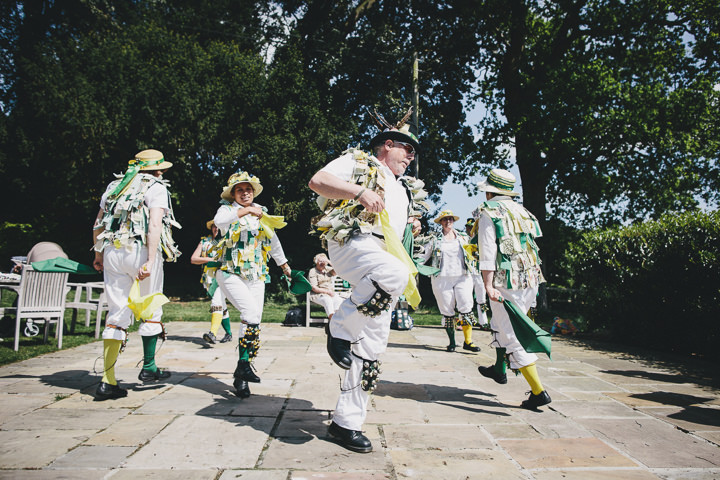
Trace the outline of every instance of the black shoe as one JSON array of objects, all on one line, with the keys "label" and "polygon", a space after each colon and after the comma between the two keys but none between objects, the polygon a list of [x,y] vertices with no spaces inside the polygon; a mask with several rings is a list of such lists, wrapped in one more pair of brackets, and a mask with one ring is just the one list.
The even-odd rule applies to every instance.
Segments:
[{"label": "black shoe", "polygon": [[521,403],[521,407],[525,409],[532,410],[537,410],[537,407],[545,405],[551,403],[551,399],[548,393],[544,389],[540,394],[536,395],[531,392],[529,398]]},{"label": "black shoe", "polygon": [[346,370],[350,368],[352,364],[351,349],[351,345],[349,341],[333,337],[329,332],[329,326],[326,327],[327,339],[327,351],[333,361],[341,368]]},{"label": "black shoe", "polygon": [[368,453],[372,451],[372,445],[368,438],[363,435],[361,431],[357,431],[346,429],[332,422],[328,430],[328,434],[338,440],[338,443],[342,446],[352,451],[359,453]]},{"label": "black shoe", "polygon": [[501,384],[507,384],[507,377],[506,373],[500,373],[492,366],[485,367],[480,365],[478,368],[479,373],[485,377],[493,379],[496,383]]},{"label": "black shoe", "polygon": [[253,372],[253,368],[249,361],[238,360],[236,369],[234,373],[234,377],[248,382],[256,383],[260,383],[261,379]]},{"label": "black shoe", "polygon": [[481,349],[473,343],[467,344],[469,343],[464,342],[463,347],[464,350],[468,350],[472,352],[479,352]]},{"label": "black shoe", "polygon": [[232,340],[232,336],[230,333],[226,333],[223,338],[218,342],[220,343],[224,343],[228,342]]},{"label": "black shoe", "polygon": [[144,383],[149,383],[161,381],[165,380],[171,377],[171,372],[164,370],[158,369],[154,372],[142,369],[138,375],[138,379]]},{"label": "black shoe", "polygon": [[455,352],[456,348],[456,346],[454,345],[449,345],[446,347],[446,351],[449,352]]},{"label": "black shoe", "polygon": [[95,400],[100,401],[109,399],[122,398],[128,396],[128,391],[122,388],[118,385],[114,385],[102,382],[97,388],[95,394]]},{"label": "black shoe", "polygon": [[202,338],[208,343],[211,344],[215,344],[217,339],[216,338],[216,337],[212,332],[208,332],[204,334]]},{"label": "black shoe", "polygon": [[251,394],[248,382],[239,378],[235,378],[233,385],[236,390],[235,395],[241,398],[248,398]]}]

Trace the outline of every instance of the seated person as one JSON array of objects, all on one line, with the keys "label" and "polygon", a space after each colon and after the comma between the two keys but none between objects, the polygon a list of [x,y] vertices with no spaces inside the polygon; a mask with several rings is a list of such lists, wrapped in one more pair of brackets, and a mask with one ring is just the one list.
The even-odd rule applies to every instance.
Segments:
[{"label": "seated person", "polygon": [[[58,257],[68,259],[67,255],[62,248],[57,243],[51,242],[39,242],[32,247],[32,249],[28,252],[25,264],[29,265],[34,262],[36,262],[58,258]],[[20,273],[23,264],[18,264],[13,269],[13,273]]]},{"label": "seated person", "polygon": [[313,260],[315,267],[309,271],[308,279],[312,287],[310,294],[310,301],[321,305],[324,309],[330,320],[345,298],[334,290],[334,282],[336,274],[328,258],[323,252],[315,256]]}]

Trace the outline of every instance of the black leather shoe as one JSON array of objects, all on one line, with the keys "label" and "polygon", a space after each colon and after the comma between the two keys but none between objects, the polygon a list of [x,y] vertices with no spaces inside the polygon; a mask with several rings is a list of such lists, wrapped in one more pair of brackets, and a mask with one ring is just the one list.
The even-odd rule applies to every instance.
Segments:
[{"label": "black leather shoe", "polygon": [[251,365],[249,361],[238,360],[236,369],[234,373],[234,377],[249,382],[256,383],[260,383],[261,379],[255,374]]},{"label": "black leather shoe", "polygon": [[337,440],[340,445],[352,451],[359,453],[368,453],[372,451],[372,445],[368,438],[363,435],[361,431],[357,431],[346,429],[332,422],[328,430],[329,435]]},{"label": "black leather shoe", "polygon": [[333,361],[342,369],[350,369],[352,364],[351,349],[351,345],[349,341],[333,337],[329,332],[329,328],[326,328],[327,338],[327,351]]},{"label": "black leather shoe", "polygon": [[210,344],[215,344],[217,339],[216,340],[216,336],[211,332],[208,332],[203,335],[203,340]]},{"label": "black leather shoe", "polygon": [[159,369],[154,372],[142,369],[138,375],[138,379],[144,383],[149,383],[161,381],[165,380],[171,377],[171,372]]},{"label": "black leather shoe", "polygon": [[218,342],[221,343],[226,343],[232,340],[232,336],[230,333],[226,333],[223,338]]},{"label": "black leather shoe", "polygon": [[102,382],[97,388],[95,394],[95,400],[100,401],[109,399],[122,398],[128,396],[128,391],[122,388],[118,385],[114,385]]},{"label": "black leather shoe", "polygon": [[456,348],[456,346],[454,345],[449,345],[446,347],[446,351],[449,352],[455,352]]},{"label": "black leather shoe", "polygon": [[479,373],[485,377],[493,379],[496,383],[501,384],[507,384],[507,377],[506,373],[500,373],[492,366],[485,367],[480,365],[478,368]]},{"label": "black leather shoe", "polygon": [[468,344],[467,342],[464,342],[463,347],[464,350],[468,350],[472,352],[479,352],[481,349],[473,343]]},{"label": "black leather shoe", "polygon": [[548,393],[544,389],[540,394],[536,395],[531,392],[529,398],[521,403],[521,407],[525,409],[532,410],[537,410],[537,407],[545,405],[551,403],[551,399]]},{"label": "black leather shoe", "polygon": [[235,395],[241,398],[248,398],[251,394],[248,382],[239,378],[235,378],[233,385],[236,390]]}]

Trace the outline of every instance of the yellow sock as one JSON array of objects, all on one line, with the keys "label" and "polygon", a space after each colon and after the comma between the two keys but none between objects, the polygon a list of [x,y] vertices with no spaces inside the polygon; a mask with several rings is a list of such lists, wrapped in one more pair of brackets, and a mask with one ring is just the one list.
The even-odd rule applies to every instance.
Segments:
[{"label": "yellow sock", "polygon": [[533,362],[533,364],[520,368],[520,370],[526,380],[530,386],[533,394],[536,395],[540,394],[544,389],[542,385],[537,372],[536,366]]},{"label": "yellow sock", "polygon": [[117,386],[117,381],[115,377],[114,367],[123,341],[112,339],[103,339],[104,351],[104,372],[102,382]]},{"label": "yellow sock", "polygon": [[462,328],[465,340],[465,344],[472,345],[472,326],[470,325],[463,325]]},{"label": "yellow sock", "polygon": [[217,335],[217,333],[221,325],[223,316],[222,312],[213,312],[211,316],[211,326],[210,331],[214,334],[212,335]]}]

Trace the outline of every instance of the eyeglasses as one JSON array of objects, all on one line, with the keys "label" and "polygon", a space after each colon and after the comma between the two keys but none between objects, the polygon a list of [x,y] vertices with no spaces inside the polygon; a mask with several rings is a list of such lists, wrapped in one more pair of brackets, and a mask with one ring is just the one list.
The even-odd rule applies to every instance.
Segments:
[{"label": "eyeglasses", "polygon": [[404,149],[406,153],[410,155],[414,155],[415,154],[415,150],[413,146],[411,144],[403,142],[397,141],[393,141],[393,146],[399,146]]}]

